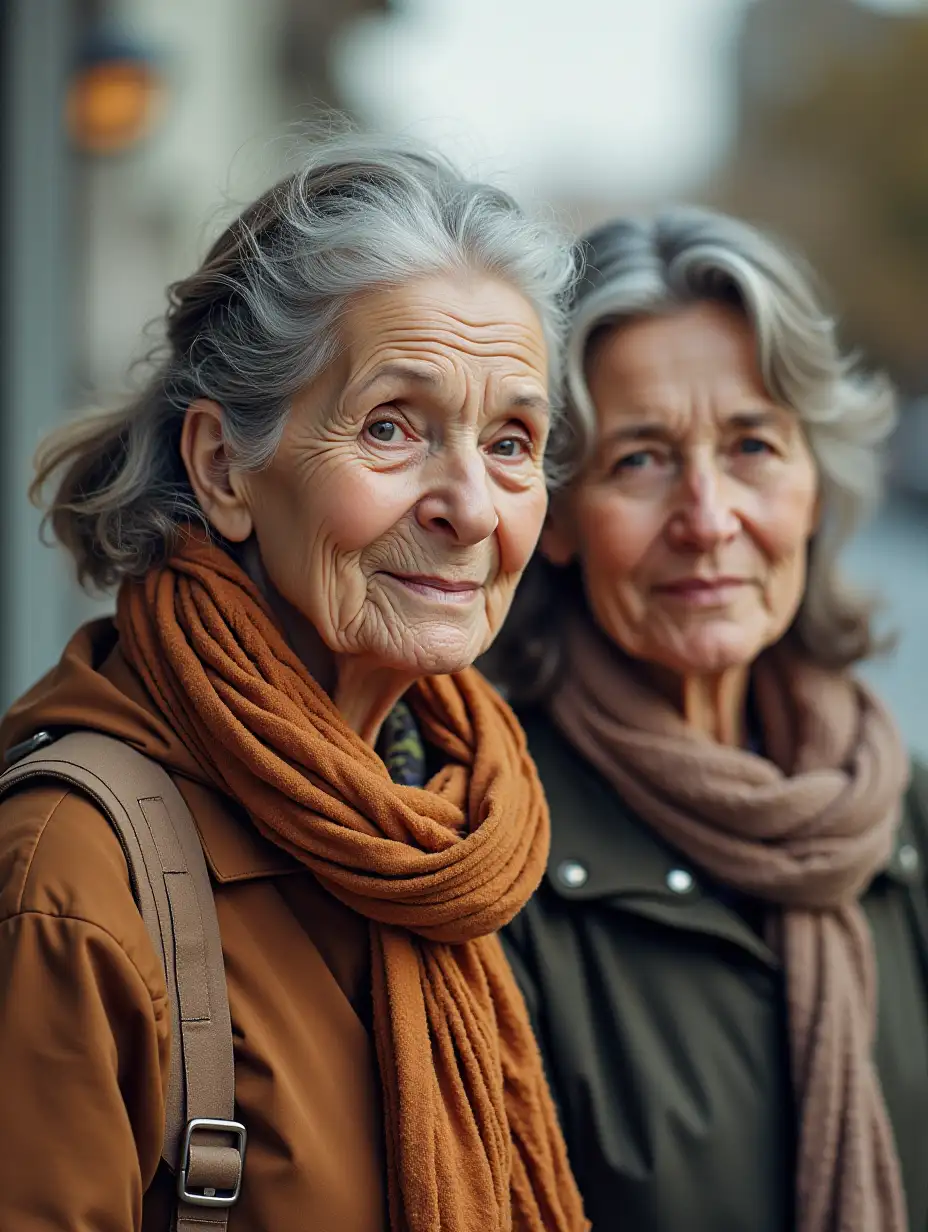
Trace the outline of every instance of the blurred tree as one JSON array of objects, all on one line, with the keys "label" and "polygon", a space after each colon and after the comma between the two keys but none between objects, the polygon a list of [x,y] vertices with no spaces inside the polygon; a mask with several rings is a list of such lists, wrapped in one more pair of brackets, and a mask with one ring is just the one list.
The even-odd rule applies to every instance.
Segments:
[{"label": "blurred tree", "polygon": [[[831,38],[827,22],[805,23],[804,11],[789,3],[780,8],[780,20],[796,23],[784,47],[803,50],[803,68],[808,69],[810,40],[817,42],[814,72],[796,72],[801,88],[786,88],[763,99],[749,98],[748,114],[730,165],[717,182],[713,196],[718,203],[769,225],[801,246],[835,292],[850,334],[912,389],[928,390],[928,16],[863,14],[854,4],[830,0],[830,23],[861,21],[867,37],[854,39]],[[790,83],[790,54],[777,66],[786,86]]]}]

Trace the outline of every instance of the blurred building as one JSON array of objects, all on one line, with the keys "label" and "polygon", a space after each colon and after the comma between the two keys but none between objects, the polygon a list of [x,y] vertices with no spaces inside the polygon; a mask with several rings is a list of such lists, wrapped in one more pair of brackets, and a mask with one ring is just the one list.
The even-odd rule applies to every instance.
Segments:
[{"label": "blurred building", "polygon": [[[0,7],[0,52],[3,58],[3,113],[0,122],[2,257],[0,264],[0,525],[0,708],[47,668],[78,621],[96,606],[77,592],[60,552],[37,548],[39,518],[25,498],[38,439],[68,415],[88,406],[107,405],[127,392],[127,364],[146,350],[139,324],[162,315],[167,284],[194,266],[220,222],[282,173],[302,122],[343,103],[328,73],[328,47],[342,25],[387,0],[165,0],[6,0]],[[222,217],[214,217],[217,201],[228,201]]]},{"label": "blurred building", "polygon": [[813,93],[835,58],[865,58],[886,41],[895,16],[844,0],[757,0],[745,10],[734,68],[739,100],[737,149],[742,152],[765,140],[767,119],[779,109]]},{"label": "blurred building", "polygon": [[744,11],[733,64],[737,85],[736,136],[728,158],[705,192],[712,200],[769,226],[802,248],[833,290],[850,340],[888,367],[909,394],[928,392],[928,348],[924,324],[928,311],[928,15],[924,12],[879,11],[848,0],[758,0]]}]

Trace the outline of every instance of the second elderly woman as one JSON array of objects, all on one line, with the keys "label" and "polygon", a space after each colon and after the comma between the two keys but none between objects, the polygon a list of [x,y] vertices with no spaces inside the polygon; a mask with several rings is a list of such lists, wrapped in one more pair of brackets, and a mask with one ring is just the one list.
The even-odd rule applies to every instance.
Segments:
[{"label": "second elderly woman", "polygon": [[892,423],[893,397],[885,379],[853,370],[801,266],[764,235],[730,218],[680,208],[646,222],[614,222],[587,237],[588,268],[574,303],[568,358],[570,428],[555,454],[575,470],[553,504],[540,549],[498,647],[497,671],[516,699],[552,808],[553,852],[544,886],[507,931],[510,952],[537,1025],[574,1167],[594,1228],[658,1232],[924,1232],[928,1227],[928,880],[923,821],[901,738],[884,707],[850,670],[874,648],[869,608],[839,582],[836,555],[877,488],[880,444]]},{"label": "second elderly woman", "polygon": [[124,854],[101,809],[79,790],[32,778],[0,804],[0,1228],[14,1232],[167,1232],[178,1200],[184,1229],[224,1226],[235,1232],[578,1232],[586,1226],[523,1005],[494,932],[524,904],[542,875],[548,845],[545,803],[519,727],[491,687],[469,666],[496,634],[541,528],[546,506],[543,461],[564,291],[572,278],[572,247],[526,217],[509,197],[404,144],[337,136],[249,209],[218,240],[201,268],[172,289],[164,357],[141,397],[111,415],[69,425],[45,446],[39,479],[53,480],[50,523],[87,582],[118,587],[116,615],[79,630],[56,668],[10,711],[1,731],[4,750],[80,729],[109,735],[168,770],[192,813],[210,867],[234,1035],[235,1123],[248,1132],[244,1168],[222,1189],[186,1178],[186,1161],[161,1161],[172,1040],[165,974],[134,901]]}]

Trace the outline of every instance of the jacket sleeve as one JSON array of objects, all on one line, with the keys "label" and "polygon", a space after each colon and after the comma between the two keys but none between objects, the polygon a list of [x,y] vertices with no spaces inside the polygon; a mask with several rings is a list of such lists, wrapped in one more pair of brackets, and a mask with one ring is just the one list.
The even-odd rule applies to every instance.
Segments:
[{"label": "jacket sleeve", "polygon": [[[169,1026],[162,981],[158,989],[154,952],[145,953],[133,916],[134,907],[118,845],[115,853],[100,826],[108,825],[86,801],[69,812],[88,810],[98,828],[83,831],[81,848],[75,846],[68,821],[56,836],[47,824],[19,887],[17,909],[0,921],[0,1228],[26,1232],[137,1232],[141,1227],[143,1194],[157,1170],[164,1125],[163,1075],[168,1071]],[[94,860],[94,844],[101,844],[101,859]],[[70,870],[62,859],[73,848]]]}]

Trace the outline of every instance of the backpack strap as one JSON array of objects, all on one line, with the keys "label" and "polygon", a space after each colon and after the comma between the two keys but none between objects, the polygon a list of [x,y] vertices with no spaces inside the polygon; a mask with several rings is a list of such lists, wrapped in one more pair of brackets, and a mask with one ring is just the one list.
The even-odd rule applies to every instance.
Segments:
[{"label": "backpack strap", "polygon": [[57,780],[87,795],[107,816],[124,850],[134,895],[153,946],[162,959],[171,1009],[172,1043],[162,1158],[177,1176],[176,1232],[200,1232],[227,1227],[229,1209],[239,1197],[246,1144],[246,1129],[234,1119],[234,1074],[231,1023],[219,928],[211,882],[195,823],[177,787],[162,767],[123,742],[98,733],[78,731],[55,740],[43,733],[31,740],[31,746],[50,745],[22,757],[0,777],[0,798],[30,781]]}]

